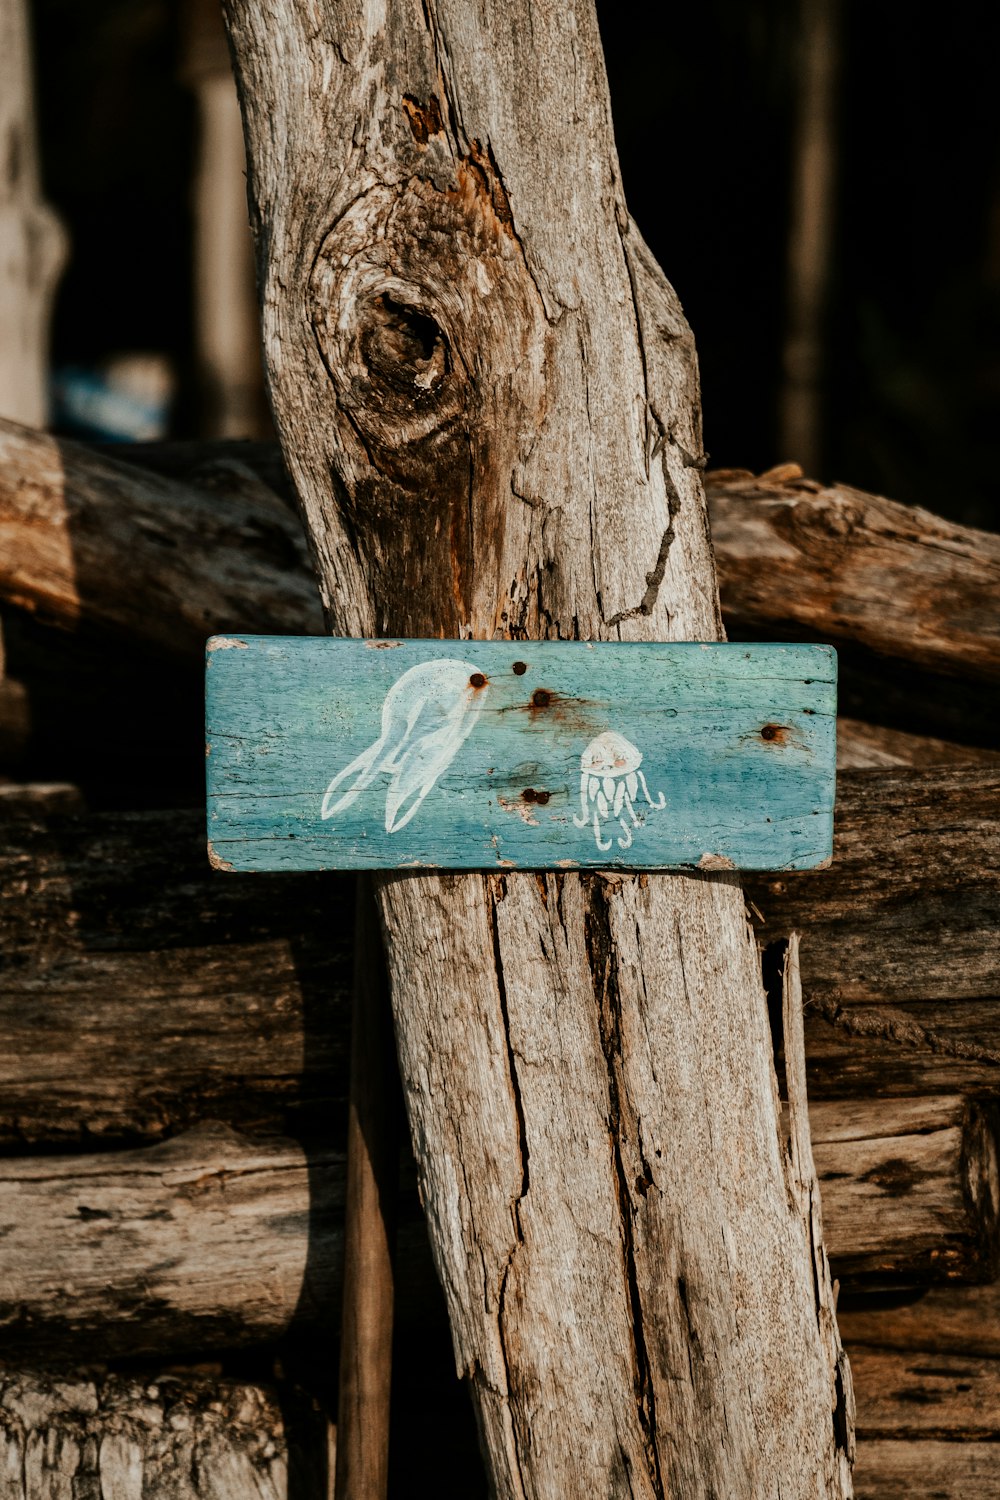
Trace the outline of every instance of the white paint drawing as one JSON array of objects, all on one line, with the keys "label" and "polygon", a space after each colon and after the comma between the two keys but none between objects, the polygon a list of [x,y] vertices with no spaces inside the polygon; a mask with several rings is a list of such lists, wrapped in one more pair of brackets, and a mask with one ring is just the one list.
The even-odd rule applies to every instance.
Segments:
[{"label": "white paint drawing", "polygon": [[[575,826],[582,828],[592,821],[596,844],[600,851],[612,848],[613,839],[601,840],[601,823],[616,817],[622,830],[617,840],[620,848],[627,849],[633,842],[632,827],[641,827],[642,820],[634,808],[640,786],[649,806],[656,810],[664,808],[666,799],[662,792],[654,802],[641,767],[643,757],[637,747],[615,731],[606,731],[590,742],[581,756],[581,810],[573,819]],[[624,814],[628,815],[631,825],[626,820]]]},{"label": "white paint drawing", "polygon": [[479,717],[489,687],[485,675],[469,663],[448,658],[424,662],[407,670],[387,692],[382,709],[381,736],[332,779],[323,798],[321,814],[325,820],[351,804],[379,773],[392,773],[386,797],[385,828],[391,834],[407,825],[444,771],[448,768]]}]

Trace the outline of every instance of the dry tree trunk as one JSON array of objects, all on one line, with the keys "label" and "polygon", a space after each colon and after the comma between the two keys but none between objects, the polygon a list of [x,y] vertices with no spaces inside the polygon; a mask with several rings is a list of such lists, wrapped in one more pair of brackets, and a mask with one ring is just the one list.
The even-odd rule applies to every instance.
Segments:
[{"label": "dry tree trunk", "polygon": [[783,358],[783,382],[779,397],[779,445],[785,457],[797,460],[812,472],[821,472],[823,449],[822,409],[824,366],[824,329],[832,255],[836,159],[837,92],[840,43],[840,0],[799,0],[797,7],[798,43],[790,192],[790,220],[787,259],[787,306]]},{"label": "dry tree trunk", "polygon": [[196,98],[198,114],[198,153],[193,190],[195,342],[203,407],[202,430],[207,438],[253,438],[268,431],[255,302],[253,255],[246,215],[245,162],[240,116],[218,0],[188,0],[181,13],[184,36],[183,74]]},{"label": "dry tree trunk", "polygon": [[[588,639],[718,639],[720,626],[703,499],[694,352],[678,303],[628,218],[619,183],[594,9],[494,0],[477,9],[455,0],[368,6],[232,0],[227,8],[244,110],[269,380],[281,441],[305,510],[330,626],[344,633]],[[471,1382],[495,1492],[500,1496],[801,1497],[851,1492],[829,1283],[779,1119],[766,1011],[738,881],[717,878],[432,877],[406,874],[379,885],[401,1068],[438,1273],[446,1291],[458,1365]]]},{"label": "dry tree trunk", "polygon": [[34,426],[43,426],[47,416],[48,324],[53,291],[65,257],[65,236],[58,219],[42,199],[38,164],[27,0],[0,0],[0,207],[0,415]]}]

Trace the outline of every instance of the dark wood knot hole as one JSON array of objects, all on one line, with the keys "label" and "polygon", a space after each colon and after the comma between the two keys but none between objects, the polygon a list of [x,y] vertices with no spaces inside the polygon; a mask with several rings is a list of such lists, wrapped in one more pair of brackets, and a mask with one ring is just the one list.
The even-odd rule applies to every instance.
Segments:
[{"label": "dark wood knot hole", "polygon": [[363,314],[363,327],[360,341],[362,354],[370,375],[414,396],[433,395],[450,372],[451,364],[448,341],[443,331],[432,316],[383,292],[371,300]]}]

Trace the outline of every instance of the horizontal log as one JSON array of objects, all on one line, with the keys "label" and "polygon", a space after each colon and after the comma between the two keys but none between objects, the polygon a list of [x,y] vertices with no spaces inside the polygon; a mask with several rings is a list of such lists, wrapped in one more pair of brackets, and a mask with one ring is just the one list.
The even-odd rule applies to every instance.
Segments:
[{"label": "horizontal log", "polygon": [[216,630],[256,629],[270,633],[322,633],[322,618],[301,531],[288,509],[246,466],[238,476],[230,465],[215,487],[204,473],[198,486],[185,484],[76,444],[0,420],[0,600],[71,629],[83,623],[169,657],[200,658],[206,636]]},{"label": "horizontal log", "polygon": [[[0,799],[0,943],[4,976],[0,991],[0,1148],[152,1141],[214,1115],[242,1129],[329,1132],[344,1118],[353,892],[351,878],[309,875],[217,877],[206,866],[202,814],[193,810],[75,816],[35,792],[8,790]],[[993,1000],[1000,887],[988,845],[996,818],[995,791],[982,771],[848,773],[840,777],[833,868],[748,886],[749,909],[763,945],[801,930],[811,1093],[821,1094],[1000,1092],[1000,1006]]]},{"label": "horizontal log", "polygon": [[294,1142],[252,1143],[223,1126],[207,1126],[147,1149],[67,1157],[23,1158],[0,1162],[0,1232],[4,1246],[4,1275],[0,1296],[0,1320],[5,1348],[40,1352],[70,1346],[85,1350],[94,1338],[103,1358],[182,1350],[236,1347],[270,1341],[289,1332],[296,1316],[328,1335],[336,1327],[341,1269],[345,1173],[343,1152],[314,1150],[310,1159]]},{"label": "horizontal log", "polygon": [[989,683],[1000,682],[1000,536],[971,530],[915,507],[910,507],[842,485],[823,487],[790,466],[756,477],[746,471],[717,471],[706,475],[720,583],[730,620],[744,627],[793,623],[809,635],[860,643],[881,659],[904,659],[931,672]]},{"label": "horizontal log", "polygon": [[763,942],[771,942],[794,929],[803,933],[802,976],[807,1007],[820,1005],[827,1016],[844,1007],[965,999],[996,994],[996,929],[1000,912],[1000,770],[985,767],[845,773],[839,778],[833,863],[829,869],[792,876],[748,876],[743,883]]},{"label": "horizontal log", "polygon": [[899,1440],[921,1439],[988,1441],[1000,1441],[1000,1361],[969,1355],[938,1355],[861,1347],[848,1349],[857,1399],[857,1432],[859,1439],[888,1438]]},{"label": "horizontal log", "polygon": [[995,1113],[961,1097],[938,1097],[885,1100],[815,1100],[809,1105],[814,1157],[821,1189],[830,1261],[842,1282],[988,1280],[998,1272],[998,1222],[1000,1207]]},{"label": "horizontal log", "polygon": [[[247,1345],[270,1341],[301,1329],[329,1333],[339,1326],[345,1172],[342,1149],[279,1140],[253,1142],[222,1125],[205,1126],[154,1146],[122,1152],[0,1159],[0,1231],[4,1260],[0,1315],[5,1350],[84,1350],[96,1339],[105,1357]],[[962,1100],[887,1101],[867,1109],[866,1135],[848,1118],[858,1107],[820,1102],[810,1112],[831,1265],[842,1280],[938,1280],[989,1275],[997,1258],[996,1141],[978,1114]],[[417,1324],[441,1314],[412,1178],[402,1194],[398,1257],[399,1316]]]},{"label": "horizontal log", "polygon": [[[231,630],[312,634],[323,629],[300,528],[276,447],[265,444],[142,444],[110,453],[3,423],[0,437],[0,598],[70,627],[84,623],[173,656],[199,655],[206,634]],[[950,739],[996,746],[996,727],[980,686],[1000,679],[1000,546],[998,538],[844,486],[824,489],[789,467],[757,479],[743,471],[710,474],[707,485],[724,612],[731,635],[824,640],[842,648],[842,699],[871,718]]]},{"label": "horizontal log", "polygon": [[905,1440],[859,1439],[854,1477],[855,1500],[916,1500],[985,1500],[1000,1493],[1000,1442],[940,1441],[910,1438]]},{"label": "horizontal log", "polygon": [[973,764],[1000,765],[1000,749],[966,745],[926,735],[919,735],[877,724],[873,724],[841,715],[837,724],[837,770],[848,770],[966,765]]},{"label": "horizontal log", "polygon": [[760,944],[766,949],[794,929],[804,934],[801,959],[806,1008],[806,1043],[811,1096],[968,1091],[996,1097],[1000,1090],[1000,1006],[997,1002],[996,930],[1000,924],[1000,782],[995,767],[907,769],[840,774],[832,867],[814,876],[749,878],[744,886]]},{"label": "horizontal log", "polygon": [[[0,1234],[4,1247],[4,1273],[0,1288],[0,1326],[6,1358],[17,1352],[35,1359],[71,1350],[84,1357],[96,1348],[103,1359],[240,1348],[306,1335],[309,1342],[336,1336],[340,1321],[346,1160],[342,1149],[275,1138],[254,1142],[221,1124],[209,1123],[166,1142],[133,1151],[0,1160]],[[416,1195],[411,1186],[402,1194],[398,1287],[401,1322],[425,1326],[444,1317]]]},{"label": "horizontal log", "polygon": [[[843,486],[821,487],[791,465],[757,478],[740,470],[705,476],[726,628],[734,638],[822,639],[842,649],[842,701],[845,712],[959,740],[963,723],[978,743],[997,745],[996,717],[982,688],[1000,682],[1000,537],[962,527],[926,512]],[[862,704],[875,711],[856,714]]]},{"label": "horizontal log", "polygon": [[346,1126],[347,1039],[353,918],[353,881],[347,876],[214,876],[205,857],[203,814],[193,810],[75,816],[65,814],[67,792],[25,790],[0,796],[0,1031],[0,1147],[23,1149],[43,1143],[84,1146],[93,1141],[151,1141],[212,1116],[246,1129],[335,1132]]},{"label": "horizontal log", "polygon": [[898,1292],[867,1294],[842,1298],[838,1308],[838,1321],[845,1341],[856,1347],[862,1345],[912,1353],[921,1351],[938,1354],[974,1355],[986,1359],[1000,1360],[1000,1281],[974,1286],[938,1286]]},{"label": "horizontal log", "polygon": [[[207,1500],[326,1500],[336,1436],[321,1405],[291,1379],[235,1378],[212,1370],[154,1367],[135,1374],[60,1368],[50,1371],[9,1366],[0,1371],[0,1461],[5,1500],[90,1494],[109,1500],[142,1495]],[[917,1439],[860,1438],[855,1473],[855,1500],[979,1500],[1000,1492],[1000,1443]],[[393,1409],[392,1477],[405,1493],[414,1491],[424,1476],[441,1500],[478,1495],[485,1490],[481,1467],[460,1423],[448,1425],[449,1443],[440,1443],[440,1386],[432,1382],[438,1421],[413,1380]]]}]

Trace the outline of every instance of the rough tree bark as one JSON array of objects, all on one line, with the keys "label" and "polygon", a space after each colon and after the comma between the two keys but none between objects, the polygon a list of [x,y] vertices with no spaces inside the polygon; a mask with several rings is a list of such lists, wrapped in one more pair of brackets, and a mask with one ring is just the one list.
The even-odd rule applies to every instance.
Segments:
[{"label": "rough tree bark", "polygon": [[[618,176],[594,7],[492,0],[477,10],[455,0],[374,4],[231,0],[227,9],[244,111],[269,383],[283,448],[303,504],[330,626],[343,633],[535,638],[718,639],[720,622],[698,466],[702,463],[693,346],[677,301],[628,218]],[[835,1325],[817,1312],[830,1298],[778,1111],[765,1004],[738,881],[726,878],[403,877],[379,885],[401,1068],[438,1273],[446,1290],[458,1366],[470,1379],[495,1490],[499,1496],[800,1497],[851,1492]]]}]

